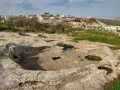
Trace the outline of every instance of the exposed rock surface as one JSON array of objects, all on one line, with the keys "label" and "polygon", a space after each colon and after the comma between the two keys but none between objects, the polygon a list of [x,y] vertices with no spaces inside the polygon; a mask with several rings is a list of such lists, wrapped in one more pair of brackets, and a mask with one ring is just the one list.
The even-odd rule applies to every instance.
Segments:
[{"label": "exposed rock surface", "polygon": [[[106,83],[112,80],[117,77],[120,73],[120,57],[120,52],[119,50],[115,51],[112,51],[112,50],[108,48],[106,44],[97,42],[95,43],[87,41],[81,41],[77,43],[75,42],[71,42],[72,37],[66,36],[67,35],[49,34],[51,35],[45,34],[41,35],[43,34],[36,35],[38,34],[27,33],[27,36],[22,36],[16,33],[11,33],[1,32],[0,35],[0,53],[1,51],[0,60],[0,90],[102,90],[105,84]],[[98,62],[96,61],[90,61],[85,59],[86,54],[87,55],[95,55],[100,56],[103,60]],[[18,62],[14,62],[15,56],[17,56],[19,60]],[[48,48],[38,49],[42,47],[46,47]],[[6,45],[9,45],[9,48],[6,48]],[[9,57],[12,55],[13,59]],[[8,44],[12,43],[12,45]],[[73,47],[70,46],[75,46]]]}]

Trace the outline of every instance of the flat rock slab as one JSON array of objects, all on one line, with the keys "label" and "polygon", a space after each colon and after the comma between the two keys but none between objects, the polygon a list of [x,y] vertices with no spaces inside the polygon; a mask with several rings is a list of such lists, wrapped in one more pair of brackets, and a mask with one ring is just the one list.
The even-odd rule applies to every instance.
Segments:
[{"label": "flat rock slab", "polygon": [[[14,33],[2,32],[0,34],[0,85],[0,90],[52,90],[88,90],[89,87],[89,90],[102,90],[105,83],[114,78],[115,78],[116,73],[109,73],[107,76],[107,70],[101,69],[98,68],[99,64],[104,65],[112,66],[116,66],[116,62],[119,62],[115,59],[119,59],[120,51],[112,51],[109,47],[108,49],[107,44],[97,42],[95,43],[87,41],[81,41],[77,43],[75,42],[70,42],[73,37],[65,36],[67,35],[55,34],[46,34],[40,35],[32,33],[27,33],[27,36],[19,35],[18,33]],[[22,55],[20,62],[15,62],[11,59],[9,58],[9,54],[7,50],[3,52],[5,52],[4,57],[2,52],[8,43],[14,43],[19,45],[20,46],[37,47],[46,46],[50,46],[50,48],[46,49],[41,52],[28,53],[24,55]],[[102,57],[103,61],[99,61],[100,62],[94,61],[89,61],[85,59],[86,54],[87,55],[96,55]],[[74,46],[73,48],[67,49],[62,49],[65,47],[58,46],[59,43],[62,43],[64,45]],[[105,62],[104,61],[107,60],[112,60],[110,64]],[[116,72],[120,70],[119,64],[116,70]]]}]

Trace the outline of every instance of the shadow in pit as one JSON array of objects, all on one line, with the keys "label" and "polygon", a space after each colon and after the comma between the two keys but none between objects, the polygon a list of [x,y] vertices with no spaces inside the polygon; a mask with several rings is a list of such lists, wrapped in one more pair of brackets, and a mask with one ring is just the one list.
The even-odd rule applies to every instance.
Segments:
[{"label": "shadow in pit", "polygon": [[5,50],[3,51],[8,54],[8,55],[12,60],[20,65],[21,65],[22,68],[29,70],[46,70],[44,69],[40,66],[39,65],[38,63],[39,57],[36,56],[40,53],[46,52],[45,51],[45,49],[50,48],[50,46],[46,46],[36,47],[25,46],[13,43],[8,43],[6,46]]},{"label": "shadow in pit", "polygon": [[100,66],[99,65],[98,69],[102,70],[102,69],[107,71],[106,75],[107,75],[113,72],[113,70],[109,68]]},{"label": "shadow in pit", "polygon": [[29,70],[38,70],[47,71],[45,69],[41,67],[38,63],[39,57],[37,56],[39,52],[37,52],[35,53],[23,55],[22,56],[20,60],[21,61],[17,63],[24,69]]}]

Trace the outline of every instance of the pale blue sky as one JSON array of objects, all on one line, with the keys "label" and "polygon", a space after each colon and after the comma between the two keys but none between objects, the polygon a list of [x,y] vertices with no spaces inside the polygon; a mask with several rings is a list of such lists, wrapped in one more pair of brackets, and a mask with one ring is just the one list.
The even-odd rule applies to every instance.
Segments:
[{"label": "pale blue sky", "polygon": [[0,0],[0,15],[5,15],[7,14],[11,15],[11,14],[15,15],[16,13],[16,15],[23,14],[38,14],[44,12],[49,12],[53,14],[63,14],[68,15],[81,16],[85,16],[102,17],[119,17],[120,15],[120,0]]}]

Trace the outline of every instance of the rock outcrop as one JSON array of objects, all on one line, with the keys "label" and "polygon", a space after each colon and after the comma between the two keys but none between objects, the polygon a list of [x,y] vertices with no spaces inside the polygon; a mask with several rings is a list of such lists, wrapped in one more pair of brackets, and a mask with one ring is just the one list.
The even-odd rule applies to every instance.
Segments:
[{"label": "rock outcrop", "polygon": [[[45,37],[44,37],[40,35],[30,33],[26,34],[29,36],[24,36],[24,37],[16,33],[9,33],[1,32],[0,37],[1,37],[0,46],[1,55],[0,58],[0,90],[89,90],[103,90],[104,84],[116,78],[120,73],[120,65],[119,54],[120,56],[119,50],[117,51],[112,51],[109,47],[108,49],[107,44],[97,42],[95,43],[87,41],[81,41],[77,43],[75,42],[71,42],[72,37],[71,37],[64,35],[53,34],[47,35],[49,34],[44,34]],[[87,55],[96,55],[101,57],[103,61],[90,61],[85,59],[86,54]],[[16,62],[9,57],[12,55],[17,56],[20,61]],[[7,44],[7,49],[6,47]]]},{"label": "rock outcrop", "polygon": [[99,27],[103,27],[108,26],[97,19],[93,17],[85,17],[83,18],[77,18],[67,19],[66,21],[66,19],[62,21],[70,23],[72,26],[83,27],[84,27],[84,28],[88,26]]}]

